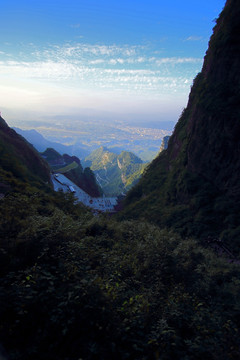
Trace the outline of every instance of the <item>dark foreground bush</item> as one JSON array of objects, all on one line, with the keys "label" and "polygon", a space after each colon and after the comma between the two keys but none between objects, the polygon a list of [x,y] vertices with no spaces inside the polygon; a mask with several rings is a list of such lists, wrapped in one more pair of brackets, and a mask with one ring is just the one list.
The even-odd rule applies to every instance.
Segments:
[{"label": "dark foreground bush", "polygon": [[[140,359],[211,359],[222,360],[239,358],[239,326],[240,316],[239,265],[229,264],[227,260],[218,258],[210,251],[199,246],[196,241],[182,238],[174,233],[160,229],[147,223],[128,221],[122,222],[101,218],[94,218],[82,209],[74,207],[71,199],[63,200],[64,196],[47,203],[45,196],[26,196],[20,195],[5,198],[0,204],[1,216],[1,233],[0,328],[1,345],[6,354],[6,359],[15,360]],[[6,224],[11,222],[11,227],[6,232]]]}]

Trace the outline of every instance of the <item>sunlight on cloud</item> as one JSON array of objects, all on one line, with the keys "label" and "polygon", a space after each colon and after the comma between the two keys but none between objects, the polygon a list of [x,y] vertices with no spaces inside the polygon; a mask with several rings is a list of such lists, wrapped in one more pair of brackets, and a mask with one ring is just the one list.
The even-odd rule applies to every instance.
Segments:
[{"label": "sunlight on cloud", "polygon": [[197,64],[202,63],[202,59],[196,58],[177,58],[173,57],[171,58],[160,58],[162,59],[151,58],[151,61],[154,61],[156,65],[161,66],[159,65],[168,64],[176,65],[181,64]]},{"label": "sunlight on cloud", "polygon": [[[68,44],[63,46],[56,45],[41,49],[35,49],[34,45],[28,45],[28,51],[22,51],[12,60],[0,61],[1,85],[1,100],[3,104],[11,104],[13,97],[18,99],[17,105],[28,104],[33,107],[45,103],[50,108],[57,106],[71,108],[80,107],[84,104],[106,104],[119,98],[122,104],[126,104],[126,98],[134,100],[134,104],[147,103],[148,99],[155,102],[161,99],[174,103],[177,96],[186,102],[192,80],[200,69],[202,62],[200,58],[186,57],[162,57],[147,47],[139,46],[131,46],[75,44],[75,45]],[[15,85],[10,87],[10,83]]]}]

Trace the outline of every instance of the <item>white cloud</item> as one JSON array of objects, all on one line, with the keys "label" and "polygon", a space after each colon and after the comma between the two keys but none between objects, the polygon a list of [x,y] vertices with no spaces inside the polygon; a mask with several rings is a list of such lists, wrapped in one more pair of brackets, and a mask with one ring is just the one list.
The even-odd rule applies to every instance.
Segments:
[{"label": "white cloud", "polygon": [[116,45],[66,44],[62,46],[56,45],[36,50],[33,44],[28,49],[29,53],[22,51],[22,55],[15,56],[10,60],[0,61],[0,71],[1,77],[0,98],[3,106],[14,106],[34,108],[39,110],[44,103],[52,112],[58,103],[62,110],[65,106],[70,112],[70,108],[77,108],[87,104],[98,104],[97,106],[107,106],[108,101],[113,103],[113,98],[117,97],[121,98],[121,104],[125,104],[128,99],[134,99],[135,103],[144,104],[151,99],[156,102],[165,99],[175,101],[176,96],[187,98],[190,83],[198,72],[203,59],[188,57],[161,57],[160,53],[152,52],[147,48],[142,46]]},{"label": "white cloud", "polygon": [[9,58],[10,56],[11,58],[11,54],[8,53],[4,51],[0,51],[0,55],[2,55]]},{"label": "white cloud", "polygon": [[93,60],[89,61],[89,64],[93,65],[104,64],[105,62],[105,60],[103,59],[95,59],[97,60]]},{"label": "white cloud", "polygon": [[117,60],[115,59],[110,59],[108,63],[111,65],[116,65],[117,64]]},{"label": "white cloud", "polygon": [[203,37],[201,36],[189,36],[189,37],[184,40],[187,41],[199,41],[203,40]]},{"label": "white cloud", "polygon": [[[152,69],[147,67],[139,69],[123,68],[107,68],[106,64],[114,65],[118,64],[124,67],[125,61],[121,57],[115,59],[111,59],[107,62],[103,59],[97,59],[88,62],[90,66],[84,65],[77,61],[52,61],[48,60],[44,62],[36,61],[36,62],[0,61],[0,72],[4,76],[1,78],[16,80],[16,79],[46,82],[58,84],[58,86],[70,85],[75,88],[88,89],[106,88],[113,91],[126,90],[134,92],[136,89],[140,91],[150,92],[154,91],[160,94],[163,90],[175,88],[188,90],[188,84],[191,79],[183,78],[182,71],[171,76],[170,71],[164,69],[159,71],[156,67]],[[160,65],[173,64],[175,65],[195,62],[196,59],[186,58],[167,58],[163,59],[155,60],[155,64],[159,67]]]},{"label": "white cloud", "polygon": [[198,58],[180,58],[173,57],[169,58],[162,58],[158,59],[154,58],[151,58],[152,61],[155,61],[156,65],[161,66],[159,65],[168,64],[176,65],[179,64],[184,64],[188,63],[197,64],[202,63],[202,59]]},{"label": "white cloud", "polygon": [[[54,57],[80,57],[86,55],[86,54],[96,56],[117,56],[121,55],[126,57],[135,56],[137,50],[142,47],[136,46],[132,46],[124,45],[126,46],[108,45],[110,46],[104,45],[94,45],[81,43],[73,46],[68,44],[63,46],[56,46],[51,49],[46,50],[42,53],[43,57],[45,55],[49,56],[50,55]],[[39,56],[39,52],[36,54]]]}]

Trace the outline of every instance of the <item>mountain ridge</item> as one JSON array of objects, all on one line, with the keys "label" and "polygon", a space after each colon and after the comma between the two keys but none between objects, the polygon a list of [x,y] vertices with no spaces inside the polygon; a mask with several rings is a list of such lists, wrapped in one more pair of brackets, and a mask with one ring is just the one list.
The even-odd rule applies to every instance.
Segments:
[{"label": "mountain ridge", "polygon": [[237,244],[240,231],[238,225],[240,198],[240,145],[239,141],[240,135],[240,98],[238,89],[240,85],[240,48],[239,44],[240,30],[239,18],[240,14],[240,7],[231,0],[228,0],[214,28],[204,60],[202,71],[195,78],[191,90],[187,106],[182,113],[169,140],[168,149],[161,153],[151,164],[137,186],[130,191],[126,199],[124,217],[128,216],[136,218],[144,217],[162,226],[172,227],[183,234],[199,236],[205,238],[209,236],[214,237],[219,237],[223,240]]},{"label": "mountain ridge", "polygon": [[67,154],[60,155],[55,149],[51,148],[47,148],[44,152],[41,153],[41,157],[45,158],[54,173],[58,173],[59,172],[65,175],[68,179],[72,181],[78,186],[91,196],[96,197],[100,197],[102,194],[102,189],[98,185],[95,178],[94,174],[91,169],[87,167],[83,169],[81,162],[79,158],[75,156],[71,156]]},{"label": "mountain ridge", "polygon": [[50,175],[50,170],[47,164],[44,159],[41,159],[38,153],[30,143],[8,126],[5,120],[0,116],[0,149],[1,165],[2,171],[10,172],[17,178],[23,181],[27,181],[31,183],[35,183],[36,185],[41,186],[40,184],[51,184]]},{"label": "mountain ridge", "polygon": [[112,196],[116,196],[121,194],[126,191],[138,181],[143,171],[146,166],[141,159],[131,152],[127,151],[123,151],[119,154],[112,152],[107,148],[101,145],[101,147],[93,151],[89,156],[85,158],[84,166],[86,165],[90,167],[94,172],[99,183],[106,195]]},{"label": "mountain ridge", "polygon": [[16,127],[12,127],[16,132],[22,136],[30,143],[34,146],[37,151],[42,152],[46,150],[48,148],[53,148],[57,151],[62,155],[65,153],[70,154],[75,153],[73,154],[77,156],[83,158],[89,154],[89,152],[85,148],[81,148],[81,144],[75,145],[65,145],[58,142],[51,141],[46,139],[44,136],[34,129],[26,130]]}]

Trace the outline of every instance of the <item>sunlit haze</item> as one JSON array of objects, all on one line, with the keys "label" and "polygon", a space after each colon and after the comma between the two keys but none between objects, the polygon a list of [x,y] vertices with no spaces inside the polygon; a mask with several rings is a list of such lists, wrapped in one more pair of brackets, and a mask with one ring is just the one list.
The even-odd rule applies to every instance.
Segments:
[{"label": "sunlit haze", "polygon": [[176,122],[183,108],[186,104],[193,78],[201,70],[203,59],[214,24],[214,20],[224,7],[225,0],[178,0],[172,1],[150,0],[123,0],[119,1],[111,0],[67,0],[49,1],[15,0],[2,0],[1,4],[0,59],[0,109],[5,119],[13,125],[18,120],[44,120],[58,116],[86,118],[135,121],[140,120],[146,123],[150,120],[159,121],[170,120]]}]

